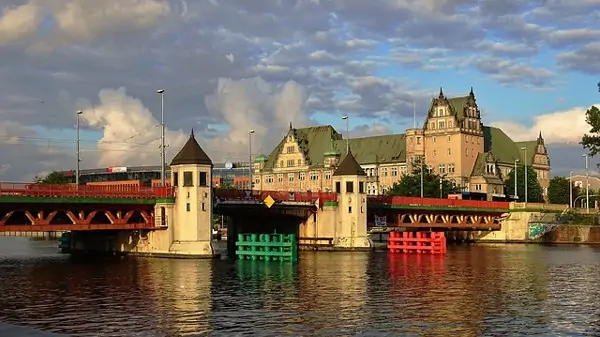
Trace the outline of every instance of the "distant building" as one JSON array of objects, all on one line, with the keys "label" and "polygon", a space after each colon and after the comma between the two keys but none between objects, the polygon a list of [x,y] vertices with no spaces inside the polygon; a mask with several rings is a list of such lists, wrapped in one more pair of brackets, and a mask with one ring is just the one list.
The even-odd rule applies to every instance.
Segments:
[{"label": "distant building", "polygon": [[[349,146],[352,153],[367,175],[366,192],[371,195],[383,194],[404,175],[410,173],[413,165],[420,157],[431,171],[445,176],[466,191],[486,193],[491,201],[493,196],[504,197],[504,180],[517,161],[533,167],[546,195],[550,174],[550,160],[541,133],[535,141],[515,142],[500,129],[483,125],[473,90],[463,97],[447,98],[440,89],[439,97],[432,99],[423,128],[406,130],[405,134],[395,134],[349,139]],[[296,129],[290,124],[289,131],[269,155],[259,155],[254,159],[254,188],[262,190],[333,191],[332,175],[340,160],[345,154],[347,141],[330,125]]]},{"label": "distant building", "polygon": [[[90,185],[126,185],[147,187],[160,185],[160,178],[161,166],[131,166],[129,167],[121,166],[115,167],[80,170],[80,183]],[[215,187],[229,186],[243,189],[248,187],[250,171],[250,166],[246,163],[242,164],[236,163],[226,163],[224,164],[215,164],[212,173],[212,182]],[[166,184],[170,184],[170,167],[166,166],[165,176]],[[72,177],[72,181],[75,182],[75,171],[71,170],[62,172],[67,176]]]}]

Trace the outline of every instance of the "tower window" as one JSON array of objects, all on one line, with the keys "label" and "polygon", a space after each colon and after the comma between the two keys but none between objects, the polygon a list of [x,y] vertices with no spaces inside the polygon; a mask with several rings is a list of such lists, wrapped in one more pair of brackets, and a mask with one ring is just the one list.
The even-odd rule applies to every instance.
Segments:
[{"label": "tower window", "polygon": [[183,181],[183,186],[186,187],[192,187],[193,185],[193,173],[191,172],[184,172]]},{"label": "tower window", "polygon": [[347,181],[346,184],[346,193],[353,193],[353,182],[349,181]]},{"label": "tower window", "polygon": [[207,173],[205,172],[200,172],[199,179],[199,186],[208,186],[207,177]]}]

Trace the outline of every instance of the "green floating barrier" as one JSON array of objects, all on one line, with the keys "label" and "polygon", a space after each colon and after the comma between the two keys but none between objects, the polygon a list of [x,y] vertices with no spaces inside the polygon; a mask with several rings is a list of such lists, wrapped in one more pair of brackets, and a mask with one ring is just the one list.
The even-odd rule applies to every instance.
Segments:
[{"label": "green floating barrier", "polygon": [[288,262],[297,262],[298,254],[296,235],[292,234],[277,234],[238,234],[238,239],[236,243],[236,255],[239,260],[265,261]]},{"label": "green floating barrier", "polygon": [[58,248],[62,249],[61,250],[61,253],[66,254],[70,253],[71,251],[71,234],[72,233],[68,232],[62,234],[60,240],[59,238],[59,243]]}]

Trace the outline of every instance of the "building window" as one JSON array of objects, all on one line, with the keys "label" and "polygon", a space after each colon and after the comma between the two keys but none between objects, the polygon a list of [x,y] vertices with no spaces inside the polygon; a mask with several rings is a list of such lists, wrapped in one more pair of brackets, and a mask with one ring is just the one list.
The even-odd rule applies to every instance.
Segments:
[{"label": "building window", "polygon": [[353,182],[351,181],[347,181],[346,184],[346,193],[353,193]]},{"label": "building window", "polygon": [[421,137],[417,137],[417,144],[421,144]]},{"label": "building window", "polygon": [[330,180],[331,178],[331,171],[326,171],[324,175],[325,179],[326,180]]},{"label": "building window", "polygon": [[260,177],[255,177],[255,184],[260,184]]},{"label": "building window", "polygon": [[293,173],[289,173],[288,176],[288,182],[293,182],[294,180],[294,175]]},{"label": "building window", "polygon": [[447,150],[447,155],[450,156],[451,156],[451,150],[449,147]]},{"label": "building window", "polygon": [[200,172],[199,177],[199,186],[208,186],[207,175],[207,173],[205,172]]},{"label": "building window", "polygon": [[337,193],[341,193],[341,182],[337,181],[339,182],[335,182],[335,192]]},{"label": "building window", "polygon": [[363,194],[364,192],[364,182],[359,182],[359,193]]},{"label": "building window", "polygon": [[193,173],[191,172],[184,172],[183,181],[183,186],[185,187],[189,187],[193,186]]},{"label": "building window", "polygon": [[279,183],[282,183],[283,181],[283,174],[278,174],[277,177]]},{"label": "building window", "polygon": [[287,160],[287,167],[294,167],[294,165],[295,161],[293,160]]},{"label": "building window", "polygon": [[348,213],[352,213],[352,208],[350,205],[348,208]]},{"label": "building window", "polygon": [[434,157],[436,157],[437,153],[436,150],[433,150],[432,155]]},{"label": "building window", "polygon": [[451,136],[448,136],[447,138],[447,142],[450,143],[451,141]]},{"label": "building window", "polygon": [[305,179],[305,174],[306,173],[303,172],[299,173],[298,179],[301,181],[304,181]]},{"label": "building window", "polygon": [[273,183],[273,176],[271,175],[267,175],[265,178],[265,182],[268,183]]},{"label": "building window", "polygon": [[448,128],[452,128],[453,126],[453,122],[452,121],[448,121]]},{"label": "building window", "polygon": [[470,149],[466,149],[465,152],[465,153],[468,158],[469,150]]},{"label": "building window", "polygon": [[288,142],[294,141],[293,140],[293,136],[292,135],[288,135]]},{"label": "building window", "polygon": [[405,166],[401,166],[400,169],[401,175],[406,175],[407,173],[407,167]]},{"label": "building window", "polygon": [[439,121],[439,128],[441,129],[445,128],[445,122],[443,121]]},{"label": "building window", "polygon": [[284,161],[282,160],[281,159],[279,167],[284,167]]},{"label": "building window", "polygon": [[391,170],[391,176],[396,177],[394,176],[398,176],[398,168],[396,167],[392,167]]},{"label": "building window", "polygon": [[436,138],[434,135],[432,138],[432,142],[435,143],[436,143]]},{"label": "building window", "polygon": [[313,181],[317,181],[319,177],[317,172],[310,172],[309,177],[310,180]]},{"label": "building window", "polygon": [[190,203],[186,203],[186,211],[189,212],[191,211],[191,205]]},{"label": "building window", "polygon": [[482,191],[482,185],[480,184],[475,184],[475,190],[478,191]]},{"label": "building window", "polygon": [[445,174],[446,173],[445,164],[440,164],[438,168],[439,171],[437,171],[441,174]]},{"label": "building window", "polygon": [[387,168],[382,168],[381,171],[381,176],[386,177],[388,176],[388,173]]},{"label": "building window", "polygon": [[178,172],[174,172],[173,175],[173,185],[174,187],[178,187],[179,186],[178,181]]},{"label": "building window", "polygon": [[429,173],[432,173],[433,169],[434,168],[430,165],[426,165],[428,166],[426,168]]},{"label": "building window", "polygon": [[287,149],[287,153],[294,153],[294,146],[288,146]]},{"label": "building window", "polygon": [[448,164],[448,173],[452,174],[455,173],[455,166],[452,162],[451,164]]},{"label": "building window", "polygon": [[467,136],[469,135],[465,136],[465,142],[468,143],[469,141],[469,136]]}]

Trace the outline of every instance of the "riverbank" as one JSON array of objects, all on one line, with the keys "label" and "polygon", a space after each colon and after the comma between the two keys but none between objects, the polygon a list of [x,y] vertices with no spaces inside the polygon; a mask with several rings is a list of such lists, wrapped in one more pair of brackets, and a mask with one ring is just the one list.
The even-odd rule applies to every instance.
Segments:
[{"label": "riverbank", "polygon": [[67,337],[67,335],[62,335],[46,332],[41,331],[26,327],[9,324],[0,323],[0,336],[5,337]]}]

